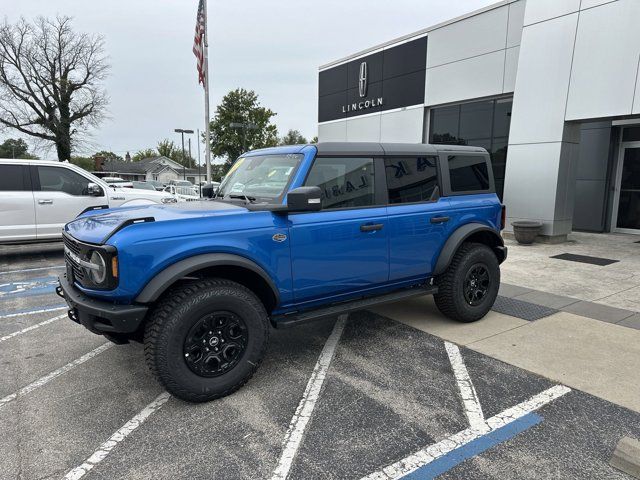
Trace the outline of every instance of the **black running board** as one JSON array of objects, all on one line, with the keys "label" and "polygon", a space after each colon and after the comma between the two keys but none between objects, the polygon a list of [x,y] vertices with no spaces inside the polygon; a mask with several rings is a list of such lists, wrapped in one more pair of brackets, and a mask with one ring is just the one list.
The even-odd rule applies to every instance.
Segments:
[{"label": "black running board", "polygon": [[280,315],[272,316],[271,321],[274,327],[280,329],[293,327],[302,324],[354,311],[366,309],[375,306],[386,303],[390,303],[414,297],[437,294],[438,288],[435,286],[422,286],[408,289],[404,289],[381,295],[356,299],[351,301],[335,304],[317,309]]}]

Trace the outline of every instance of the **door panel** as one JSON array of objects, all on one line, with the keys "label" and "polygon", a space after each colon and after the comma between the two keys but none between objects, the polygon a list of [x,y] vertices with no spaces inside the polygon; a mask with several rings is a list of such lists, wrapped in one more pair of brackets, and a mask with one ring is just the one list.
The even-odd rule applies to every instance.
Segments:
[{"label": "door panel", "polygon": [[438,198],[440,189],[437,171],[437,159],[434,155],[422,157],[390,157],[384,159],[385,173],[389,202],[388,212],[390,256],[390,281],[397,281],[424,278],[430,276],[437,255],[448,236],[451,224],[447,216],[450,201],[446,198]]},{"label": "door panel", "polygon": [[290,215],[290,239],[292,263],[293,284],[296,302],[311,300],[315,298],[341,294],[377,286],[388,281],[388,230],[386,206],[360,209],[327,211]]},{"label": "door panel", "polygon": [[405,205],[392,205],[388,207],[389,223],[390,263],[389,281],[427,277],[431,274],[435,257],[448,237],[450,230],[450,221],[443,221],[432,223],[432,219],[445,219],[448,213],[449,199],[441,198],[437,202]]},{"label": "door panel", "polygon": [[37,166],[32,169],[32,176],[37,176],[36,182],[38,186],[34,192],[37,229],[37,238],[42,240],[60,237],[64,225],[72,220],[89,207],[109,204],[105,195],[93,196],[88,195],[88,185],[90,180],[76,172],[63,166]]},{"label": "door panel", "polygon": [[36,240],[36,230],[34,198],[30,183],[28,167],[23,165],[0,164],[0,242],[31,240]]},{"label": "door panel", "polygon": [[388,230],[386,206],[376,206],[376,192],[380,192],[376,180],[374,160],[370,158],[346,157],[317,157],[305,182],[305,186],[318,186],[322,192],[322,211],[289,215],[295,302],[309,301],[315,298],[344,294],[381,285],[388,281]]}]

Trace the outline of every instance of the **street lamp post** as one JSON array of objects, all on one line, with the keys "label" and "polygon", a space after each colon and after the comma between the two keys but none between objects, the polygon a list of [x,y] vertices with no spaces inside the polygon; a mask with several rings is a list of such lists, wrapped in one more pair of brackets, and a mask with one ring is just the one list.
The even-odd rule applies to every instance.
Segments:
[{"label": "street lamp post", "polygon": [[185,161],[185,153],[184,138],[184,134],[193,134],[194,132],[193,130],[187,129],[174,129],[174,132],[182,134],[181,135],[182,150],[183,168],[183,179],[186,180],[186,173],[184,161]]},{"label": "street lamp post", "polygon": [[249,122],[233,122],[229,124],[229,128],[238,128],[242,129],[243,133],[243,153],[245,153],[247,148],[246,143],[246,130],[256,130],[259,128],[256,124]]}]

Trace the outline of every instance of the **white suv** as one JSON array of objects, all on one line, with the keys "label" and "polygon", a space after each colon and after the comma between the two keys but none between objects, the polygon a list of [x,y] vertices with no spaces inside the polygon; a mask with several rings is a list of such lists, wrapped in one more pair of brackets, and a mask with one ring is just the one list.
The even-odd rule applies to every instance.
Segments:
[{"label": "white suv", "polygon": [[0,243],[11,243],[54,240],[61,239],[63,226],[80,214],[89,210],[148,204],[176,203],[176,197],[164,192],[116,187],[105,182],[77,166],[66,162],[0,159]]}]

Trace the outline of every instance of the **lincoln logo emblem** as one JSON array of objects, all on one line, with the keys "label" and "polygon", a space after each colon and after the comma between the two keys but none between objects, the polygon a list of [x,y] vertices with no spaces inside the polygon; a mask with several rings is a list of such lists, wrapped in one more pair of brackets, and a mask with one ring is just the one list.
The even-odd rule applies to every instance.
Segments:
[{"label": "lincoln logo emblem", "polygon": [[363,61],[360,65],[359,74],[359,97],[365,97],[367,93],[367,63]]}]

